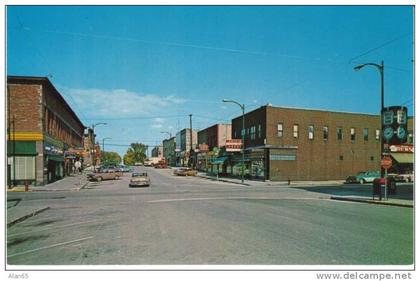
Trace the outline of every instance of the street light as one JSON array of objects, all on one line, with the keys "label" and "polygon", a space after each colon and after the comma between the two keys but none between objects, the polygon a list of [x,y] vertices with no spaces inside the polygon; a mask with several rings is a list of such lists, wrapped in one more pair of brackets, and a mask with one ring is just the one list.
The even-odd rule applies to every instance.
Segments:
[{"label": "street light", "polygon": [[244,144],[245,138],[245,120],[244,116],[245,112],[245,104],[241,104],[236,101],[229,99],[224,99],[221,101],[228,103],[228,102],[237,104],[242,110],[242,134],[241,132],[242,138],[242,172],[241,179],[242,185],[244,182],[244,156],[245,142]]},{"label": "street light", "polygon": [[[98,122],[100,123],[96,123],[91,125],[92,133],[92,141],[93,151],[95,148],[95,135],[94,128],[99,125],[107,125],[107,123],[103,122]],[[95,168],[96,164],[95,153],[92,158],[93,165]]]},{"label": "street light", "polygon": [[110,140],[113,138],[107,137],[102,139],[102,145],[103,143],[102,147],[102,149],[105,153],[105,140],[109,139]]},{"label": "street light", "polygon": [[[363,67],[368,66],[373,66],[377,68],[380,74],[381,82],[381,105],[380,118],[381,124],[380,128],[382,128],[383,122],[383,118],[382,114],[384,107],[384,63],[382,60],[380,65],[375,63],[365,63],[354,67],[354,70],[357,71],[361,70]],[[381,161],[384,153],[384,148],[383,133],[381,129],[381,138],[380,155],[380,159]],[[384,176],[384,168],[383,170],[381,166],[381,178],[385,177]],[[385,198],[387,198],[387,192],[385,187]]]}]

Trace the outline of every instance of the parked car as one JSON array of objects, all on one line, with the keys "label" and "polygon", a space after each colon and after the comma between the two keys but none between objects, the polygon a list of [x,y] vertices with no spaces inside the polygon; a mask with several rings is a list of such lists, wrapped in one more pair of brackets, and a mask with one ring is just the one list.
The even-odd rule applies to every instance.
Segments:
[{"label": "parked car", "polygon": [[87,177],[89,181],[97,181],[99,182],[103,180],[114,180],[118,179],[123,176],[123,173],[114,169],[108,169],[104,170],[101,170],[98,172],[88,174]]},{"label": "parked car", "polygon": [[148,173],[132,173],[132,177],[130,180],[129,187],[144,186],[150,186],[151,181],[150,180],[147,174]]},{"label": "parked car", "polygon": [[398,174],[394,176],[395,181],[400,182],[413,182],[414,180],[414,174],[412,173],[405,173],[403,174]]},{"label": "parked car", "polygon": [[373,182],[375,178],[380,178],[380,172],[378,171],[369,171],[365,172],[361,172],[354,176],[350,176],[346,179],[346,183],[361,183],[359,184],[369,183]]},{"label": "parked car", "polygon": [[127,172],[131,172],[133,171],[132,167],[123,165],[119,165],[119,171],[124,172],[122,173]]},{"label": "parked car", "polygon": [[197,171],[190,168],[181,167],[183,168],[178,168],[175,170],[174,171],[174,175],[181,176],[195,176],[197,175]]}]

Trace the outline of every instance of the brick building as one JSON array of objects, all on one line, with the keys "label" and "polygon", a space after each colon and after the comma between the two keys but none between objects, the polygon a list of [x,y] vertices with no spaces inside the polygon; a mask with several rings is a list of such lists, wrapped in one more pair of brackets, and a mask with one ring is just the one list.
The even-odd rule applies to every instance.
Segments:
[{"label": "brick building", "polygon": [[32,184],[41,185],[63,178],[67,171],[71,171],[74,161],[74,151],[83,151],[83,134],[85,127],[47,77],[41,77],[7,76],[7,122],[8,130],[7,135],[8,169],[8,178],[10,183],[20,184],[24,181],[28,181]]},{"label": "brick building", "polygon": [[231,140],[231,136],[232,128],[231,124],[216,124],[209,127],[198,132],[198,141],[199,151],[196,155],[196,169],[203,171],[213,171],[212,163],[218,153],[218,150],[226,145],[226,140]]},{"label": "brick building", "polygon": [[[380,148],[381,142],[380,127],[380,116],[376,115],[353,113],[274,107],[268,104],[245,114],[245,157],[247,173],[253,177],[258,177],[268,180],[322,180],[343,179],[360,171],[375,170],[380,170]],[[232,120],[232,139],[241,139],[242,121],[242,115]],[[241,161],[238,153],[230,159],[233,164]],[[413,121],[411,117],[408,124],[409,131],[412,137]]]}]

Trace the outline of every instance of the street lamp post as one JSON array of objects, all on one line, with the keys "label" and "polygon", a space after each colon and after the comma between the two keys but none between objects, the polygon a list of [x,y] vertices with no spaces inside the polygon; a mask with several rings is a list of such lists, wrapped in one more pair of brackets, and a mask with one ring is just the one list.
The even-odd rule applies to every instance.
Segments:
[{"label": "street lamp post", "polygon": [[[103,122],[98,122],[100,123],[96,123],[91,125],[92,133],[92,145],[93,147],[92,151],[96,150],[95,149],[95,135],[94,128],[99,125],[107,125],[107,123]],[[95,159],[96,152],[94,152],[92,159],[93,165],[95,169],[96,163],[96,157]]]},{"label": "street lamp post", "polygon": [[110,140],[113,138],[107,137],[105,138],[103,138],[102,141],[102,151],[106,152],[105,151],[105,140]]},{"label": "street lamp post", "polygon": [[[354,68],[355,71],[360,71],[363,67],[368,66],[373,66],[377,68],[380,74],[381,82],[381,104],[380,119],[381,123],[380,128],[382,128],[383,122],[383,117],[382,115],[384,107],[384,63],[382,60],[381,64],[371,63],[367,63],[359,65],[355,67]],[[381,138],[380,136],[381,141],[380,150],[380,159],[381,161],[384,153],[384,147],[383,134],[382,129],[380,129],[381,133]],[[381,166],[381,178],[385,177],[384,176],[384,170]],[[386,199],[387,197],[387,190],[385,186],[385,197]],[[385,180],[385,184],[386,186],[386,178]]]},{"label": "street lamp post", "polygon": [[229,102],[237,104],[242,110],[242,129],[241,133],[242,137],[242,165],[241,182],[243,185],[244,181],[244,164],[244,156],[245,142],[244,144],[245,138],[245,116],[244,118],[245,110],[245,104],[241,104],[233,100],[229,99],[223,99],[223,102]]}]

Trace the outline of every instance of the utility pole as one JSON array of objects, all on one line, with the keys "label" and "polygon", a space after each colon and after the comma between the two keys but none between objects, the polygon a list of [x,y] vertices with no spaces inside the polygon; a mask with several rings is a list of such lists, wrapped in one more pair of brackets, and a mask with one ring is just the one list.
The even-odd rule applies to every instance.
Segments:
[{"label": "utility pole", "polygon": [[192,159],[193,153],[193,140],[192,135],[193,137],[192,130],[192,114],[189,114],[190,122],[190,156],[189,154],[190,162],[190,167],[194,166],[193,165],[193,161]]}]

